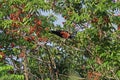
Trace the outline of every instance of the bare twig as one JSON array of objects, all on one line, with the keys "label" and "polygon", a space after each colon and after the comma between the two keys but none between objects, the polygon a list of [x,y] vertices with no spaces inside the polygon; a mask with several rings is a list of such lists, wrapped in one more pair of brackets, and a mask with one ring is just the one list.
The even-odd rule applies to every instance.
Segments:
[{"label": "bare twig", "polygon": [[[46,44],[46,49],[49,57],[50,63],[49,68],[51,69],[50,72],[52,76],[51,75],[52,80],[57,80],[58,78],[58,74],[56,70],[56,64],[54,60],[53,56],[50,55],[50,52],[48,47],[47,46]],[[54,75],[55,73],[55,77],[54,79]]]},{"label": "bare twig", "polygon": [[23,58],[23,63],[24,69],[23,67],[24,71],[24,80],[29,80],[28,71],[27,64],[28,62],[27,63],[27,58],[26,54],[27,56],[25,47],[22,47],[22,52],[26,53],[25,54]]}]

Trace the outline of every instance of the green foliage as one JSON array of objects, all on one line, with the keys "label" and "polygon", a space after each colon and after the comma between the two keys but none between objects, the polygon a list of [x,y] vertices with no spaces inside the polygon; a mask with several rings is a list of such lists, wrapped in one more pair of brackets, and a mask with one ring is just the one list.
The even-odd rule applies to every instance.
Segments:
[{"label": "green foliage", "polygon": [[12,73],[13,69],[13,66],[2,64],[4,63],[0,63],[0,77],[1,75],[0,80],[24,80],[24,76],[22,75],[14,74]]},{"label": "green foliage", "polygon": [[[118,11],[120,6],[119,2],[115,2],[108,0],[21,0],[0,0],[0,30],[2,31],[0,34],[0,62],[1,60],[0,69],[0,80],[58,80],[87,80],[88,78],[91,80],[119,80],[120,76],[120,72],[119,68],[120,64],[120,25],[120,19],[119,15],[116,16],[114,12],[118,9]],[[77,33],[73,39],[67,39],[61,38],[50,33],[49,34],[49,30],[65,30],[74,34],[77,28]],[[43,16],[40,12],[48,12],[51,10],[56,14],[61,14],[65,18],[64,27],[60,27],[60,25],[56,26],[52,23],[58,19],[56,17],[53,13],[47,16]],[[8,72],[13,72],[11,73]]]}]

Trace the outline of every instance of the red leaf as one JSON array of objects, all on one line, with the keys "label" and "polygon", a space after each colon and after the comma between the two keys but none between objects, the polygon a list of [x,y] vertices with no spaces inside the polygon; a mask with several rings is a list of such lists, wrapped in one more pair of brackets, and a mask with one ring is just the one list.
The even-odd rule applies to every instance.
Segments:
[{"label": "red leaf", "polygon": [[5,58],[5,56],[4,52],[0,52],[0,54],[1,58],[0,59],[3,59]]},{"label": "red leaf", "polygon": [[19,58],[24,58],[25,57],[25,53],[23,52],[22,52],[19,54]]},{"label": "red leaf", "polygon": [[15,43],[12,42],[11,45],[12,49],[15,45]]},{"label": "red leaf", "polygon": [[119,23],[117,31],[118,30],[120,30],[120,25]]}]

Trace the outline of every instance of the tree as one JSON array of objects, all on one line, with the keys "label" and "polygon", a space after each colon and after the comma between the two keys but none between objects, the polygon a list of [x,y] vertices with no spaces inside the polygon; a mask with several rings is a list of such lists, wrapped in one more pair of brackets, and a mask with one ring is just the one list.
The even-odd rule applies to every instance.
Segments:
[{"label": "tree", "polygon": [[[19,0],[4,0],[0,2],[0,31],[1,29],[0,38],[0,54],[1,68],[0,73],[1,71],[2,80],[8,79],[21,80],[58,80],[56,79],[65,80],[85,80],[83,79],[92,80],[102,80],[107,79],[112,80],[114,79],[119,80],[120,76],[119,64],[120,60],[120,48],[119,44],[120,36],[119,37],[120,31],[120,25],[119,21],[120,19],[119,15],[115,15],[114,11],[119,8],[119,2],[117,2],[106,0],[101,0],[103,1],[97,0],[57,0]],[[41,11],[48,11],[51,10],[57,14],[61,14],[66,20],[64,23],[64,27],[60,27],[60,25],[55,26],[53,23],[57,18],[53,15],[47,16],[41,15]],[[50,30],[65,30],[74,35],[75,37],[70,39],[66,39],[62,38],[50,33]],[[3,71],[4,69],[5,73]]]}]

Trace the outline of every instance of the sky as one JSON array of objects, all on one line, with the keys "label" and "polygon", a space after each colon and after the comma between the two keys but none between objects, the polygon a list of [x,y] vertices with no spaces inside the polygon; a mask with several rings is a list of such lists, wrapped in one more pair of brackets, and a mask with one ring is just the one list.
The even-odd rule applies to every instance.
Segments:
[{"label": "sky", "polygon": [[46,11],[40,11],[41,14],[45,16],[53,15],[57,17],[57,19],[54,23],[55,27],[57,25],[61,25],[59,26],[63,27],[63,23],[61,22],[65,22],[65,20],[62,16],[61,14],[57,14],[55,13],[51,10],[49,11],[44,12]]}]

